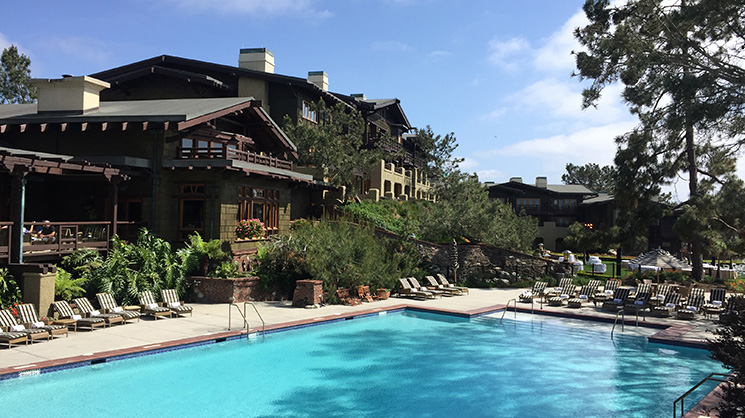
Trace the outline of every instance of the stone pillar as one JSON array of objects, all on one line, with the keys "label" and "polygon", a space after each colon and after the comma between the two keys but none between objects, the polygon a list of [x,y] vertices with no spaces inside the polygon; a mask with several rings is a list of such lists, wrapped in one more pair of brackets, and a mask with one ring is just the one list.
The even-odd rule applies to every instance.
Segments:
[{"label": "stone pillar", "polygon": [[296,283],[296,288],[294,292],[293,301],[292,305],[296,307],[305,307],[311,305],[318,305],[322,300],[322,281],[316,280],[298,280]]},{"label": "stone pillar", "polygon": [[[49,265],[42,265],[35,269],[29,269],[20,273],[21,281],[20,285],[22,293],[22,299],[24,303],[33,303],[37,310],[40,316],[50,316],[52,310],[51,306],[54,301],[55,295],[55,285],[56,267]],[[13,276],[18,277],[18,275]]]}]

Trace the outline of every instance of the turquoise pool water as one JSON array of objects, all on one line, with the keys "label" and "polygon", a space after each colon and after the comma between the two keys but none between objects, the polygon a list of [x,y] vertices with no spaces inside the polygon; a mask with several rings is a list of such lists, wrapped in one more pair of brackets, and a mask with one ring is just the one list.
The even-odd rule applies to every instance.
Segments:
[{"label": "turquoise pool water", "polygon": [[[560,320],[545,317],[508,314],[500,325],[498,317],[484,317],[468,320],[434,314],[403,312],[266,335],[265,339],[231,341],[0,382],[0,406],[14,416],[137,417],[161,416],[212,417],[654,417],[670,417],[673,400],[711,372],[721,372],[719,364],[709,359],[707,351],[648,343],[643,333],[631,326],[611,341],[608,325]],[[686,403],[691,406],[714,385],[710,385]]]}]

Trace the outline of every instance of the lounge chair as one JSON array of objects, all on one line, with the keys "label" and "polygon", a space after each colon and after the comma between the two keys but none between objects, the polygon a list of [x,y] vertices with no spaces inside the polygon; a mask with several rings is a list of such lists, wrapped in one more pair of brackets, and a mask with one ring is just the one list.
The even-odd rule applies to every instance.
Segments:
[{"label": "lounge chair", "polygon": [[104,319],[105,323],[110,326],[116,323],[123,323],[123,317],[116,313],[103,313],[95,309],[87,298],[82,297],[74,299],[74,301],[82,315],[87,318],[100,318]]},{"label": "lounge chair", "polygon": [[663,317],[669,317],[671,313],[676,311],[680,302],[681,296],[679,293],[671,293],[666,295],[664,300],[662,301],[660,305],[650,308],[650,314],[654,316]]},{"label": "lounge chair", "polygon": [[519,297],[520,301],[526,303],[532,303],[535,298],[543,298],[546,287],[548,283],[541,281],[535,281],[532,290],[527,290],[522,292]]},{"label": "lounge chair", "polygon": [[161,306],[160,304],[156,303],[151,291],[144,291],[139,294],[139,299],[143,315],[151,315],[156,321],[159,316],[172,316],[172,312],[169,308]]},{"label": "lounge chair", "polygon": [[13,313],[9,310],[0,310],[0,324],[5,332],[12,333],[18,333],[25,334],[29,341],[33,342],[34,340],[41,339],[45,339],[49,340],[51,337],[49,333],[44,330],[40,329],[27,328],[23,325],[18,323]]},{"label": "lounge chair", "polygon": [[585,304],[591,301],[591,299],[594,294],[597,288],[588,284],[589,285],[582,286],[578,296],[574,298],[569,298],[567,301],[568,307],[573,308],[581,308]]},{"label": "lounge chair", "polygon": [[27,328],[46,330],[52,338],[56,335],[62,335],[69,336],[69,331],[67,326],[61,325],[47,325],[38,318],[37,312],[33,304],[27,303],[18,305],[19,314],[21,321]]},{"label": "lounge chair", "polygon": [[403,278],[399,278],[399,285],[398,294],[402,296],[408,297],[412,297],[416,299],[426,300],[436,298],[432,292],[418,290],[413,288],[407,279]]},{"label": "lounge chair", "polygon": [[463,295],[463,292],[459,289],[452,287],[446,287],[438,282],[433,276],[429,275],[424,277],[428,288],[432,288],[436,290],[444,291],[447,294],[454,296],[458,296]]},{"label": "lounge chair", "polygon": [[342,304],[347,305],[356,306],[362,303],[359,299],[351,297],[347,288],[341,288],[336,290],[337,295],[342,303]]},{"label": "lounge chair", "polygon": [[114,313],[118,314],[122,316],[124,322],[135,319],[139,322],[140,316],[140,312],[126,310],[122,307],[118,305],[113,297],[108,293],[97,293],[96,296],[99,304],[105,313]]},{"label": "lounge chair", "polygon": [[358,296],[361,301],[371,303],[369,302],[374,302],[374,299],[370,291],[370,290],[369,286],[359,286],[358,289]]},{"label": "lounge chair", "polygon": [[627,288],[617,288],[613,294],[613,299],[607,300],[602,304],[602,310],[617,311],[623,308],[630,293],[631,289]]},{"label": "lounge chair", "polygon": [[420,284],[417,279],[413,277],[409,277],[407,280],[409,281],[413,289],[414,288],[423,291],[427,291],[432,293],[436,296],[442,297],[443,295],[452,296],[451,294],[444,291],[426,287],[421,285]]},{"label": "lounge chair", "polygon": [[710,291],[709,301],[702,306],[704,312],[706,316],[715,315],[721,314],[723,311],[725,298],[726,298],[726,288],[715,288]]},{"label": "lounge chair", "polygon": [[549,298],[549,304],[551,298],[557,297],[563,294],[567,295],[571,293],[572,297],[577,288],[572,284],[572,278],[562,278],[559,283],[559,285],[549,292],[546,293],[546,297]]},{"label": "lounge chair", "polygon": [[[549,298],[548,301],[549,306],[561,306],[570,299],[574,298],[575,286],[571,284],[571,279],[568,279],[570,281],[561,283],[564,285],[560,287],[559,294]],[[562,281],[567,280],[567,279],[562,279]]]},{"label": "lounge chair", "polygon": [[192,316],[192,307],[188,305],[184,305],[184,300],[179,300],[178,293],[176,293],[176,289],[164,289],[160,291],[160,295],[163,299],[163,303],[165,303],[166,307],[171,310],[177,315],[184,315],[189,314],[189,316]]},{"label": "lounge chair", "polygon": [[25,343],[27,346],[29,341],[28,334],[21,332],[15,332],[11,331],[11,332],[2,331],[0,334],[0,343],[4,343],[8,345],[8,348],[12,348],[13,344]]},{"label": "lounge chair", "polygon": [[693,288],[690,290],[689,297],[682,307],[679,308],[676,313],[676,318],[679,319],[690,320],[695,319],[696,314],[700,312],[705,301],[705,290],[702,288]]},{"label": "lounge chair", "polygon": [[597,291],[593,297],[593,302],[596,307],[598,302],[603,303],[611,298],[620,285],[620,281],[616,279],[612,279],[605,282],[604,289],[602,292]]},{"label": "lounge chair", "polygon": [[635,295],[633,301],[626,302],[624,309],[629,312],[634,312],[637,316],[640,312],[644,313],[650,306],[651,292],[640,292]]},{"label": "lounge chair", "polygon": [[442,286],[452,288],[458,289],[463,293],[469,293],[469,289],[468,287],[458,286],[449,283],[445,276],[440,273],[436,273],[436,277]]},{"label": "lounge chair", "polygon": [[630,296],[629,300],[626,302],[631,303],[635,300],[637,295],[642,294],[647,294],[647,293],[651,296],[652,293],[651,288],[651,284],[643,283],[637,285],[636,289],[634,291]]},{"label": "lounge chair", "polygon": [[103,318],[97,318],[93,317],[85,318],[80,315],[75,313],[67,301],[62,300],[53,302],[54,309],[62,319],[69,319],[69,325],[72,326],[75,333],[79,327],[87,327],[91,332],[94,328],[103,327],[107,324]]}]

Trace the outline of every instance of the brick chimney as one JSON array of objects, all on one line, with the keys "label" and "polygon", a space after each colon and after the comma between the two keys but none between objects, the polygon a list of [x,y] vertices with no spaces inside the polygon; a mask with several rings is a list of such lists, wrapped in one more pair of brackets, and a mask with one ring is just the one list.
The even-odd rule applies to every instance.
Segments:
[{"label": "brick chimney", "polygon": [[51,113],[55,112],[62,113],[82,114],[88,111],[99,109],[100,91],[110,87],[109,83],[87,76],[64,76],[60,79],[31,79],[32,84],[37,87],[38,91],[37,102],[38,100],[38,113]]},{"label": "brick chimney", "polygon": [[274,73],[274,57],[272,52],[265,48],[245,48],[240,49],[239,60],[239,67],[241,68],[269,73]]},{"label": "brick chimney", "polygon": [[327,74],[323,71],[309,71],[307,81],[314,84],[318,87],[324,91],[328,91],[328,78]]}]

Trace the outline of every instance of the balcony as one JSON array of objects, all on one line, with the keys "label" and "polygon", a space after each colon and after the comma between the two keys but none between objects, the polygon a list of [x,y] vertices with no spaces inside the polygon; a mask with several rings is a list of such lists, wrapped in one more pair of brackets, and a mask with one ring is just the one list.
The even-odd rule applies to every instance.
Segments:
[{"label": "balcony", "polygon": [[220,159],[240,161],[279,169],[292,170],[292,163],[289,161],[262,155],[255,153],[246,151],[242,151],[230,146],[213,146],[201,147],[178,147],[178,159]]},{"label": "balcony", "polygon": [[[24,261],[56,260],[79,249],[90,249],[104,252],[109,250],[111,222],[105,221],[75,222],[51,222],[47,228],[54,230],[54,236],[42,238],[39,233],[41,228],[46,224],[32,222],[24,223],[24,227],[22,251]],[[13,222],[1,221],[0,226],[0,263],[9,263],[10,255],[15,244],[12,239],[15,226]],[[130,224],[125,221],[117,224]]]}]

